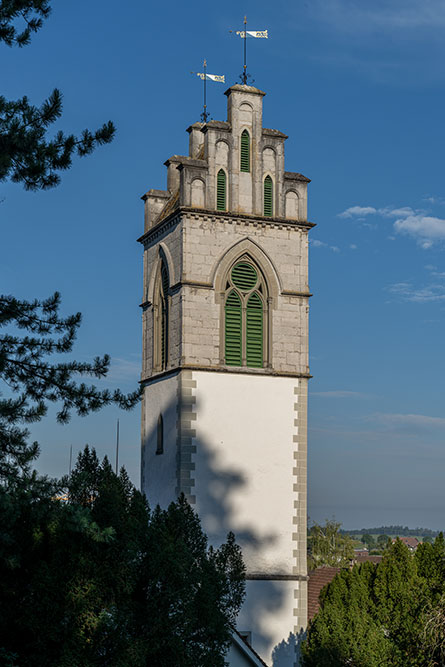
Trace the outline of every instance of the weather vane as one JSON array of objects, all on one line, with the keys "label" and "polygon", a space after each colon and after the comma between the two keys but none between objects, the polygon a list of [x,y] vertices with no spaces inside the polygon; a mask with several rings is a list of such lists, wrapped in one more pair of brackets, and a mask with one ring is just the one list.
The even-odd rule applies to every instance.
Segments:
[{"label": "weather vane", "polygon": [[201,115],[201,119],[205,124],[210,116],[207,111],[206,94],[206,81],[211,80],[215,82],[225,83],[225,76],[223,75],[207,74],[207,63],[205,58],[203,64],[203,72],[191,72],[192,74],[196,74],[203,82],[203,112]]},{"label": "weather vane", "polygon": [[251,75],[247,73],[247,37],[260,38],[268,38],[268,30],[254,31],[247,31],[247,18],[248,17],[244,16],[244,30],[233,31],[231,30],[228,32],[234,32],[242,38],[244,43],[243,45],[244,57],[243,70],[240,79],[243,85],[248,85],[249,78],[253,84],[255,79],[252,79]]}]

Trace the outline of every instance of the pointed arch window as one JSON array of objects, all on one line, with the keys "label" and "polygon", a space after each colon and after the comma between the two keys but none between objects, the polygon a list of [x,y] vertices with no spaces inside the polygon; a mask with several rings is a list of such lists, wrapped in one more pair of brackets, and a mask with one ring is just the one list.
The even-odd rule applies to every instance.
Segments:
[{"label": "pointed arch window", "polygon": [[264,216],[269,216],[269,217],[273,215],[273,182],[271,176],[267,175],[264,180],[264,199],[263,197],[264,204]]},{"label": "pointed arch window", "polygon": [[155,287],[154,308],[154,368],[159,371],[166,369],[168,362],[169,348],[169,274],[167,265],[164,257],[162,256]]},{"label": "pointed arch window", "polygon": [[217,174],[217,210],[222,211],[226,211],[226,175],[225,170],[221,168]]},{"label": "pointed arch window", "polygon": [[240,156],[240,172],[250,172],[250,136],[248,131],[244,130],[241,135]]},{"label": "pointed arch window", "polygon": [[226,284],[225,299],[225,328],[224,332],[225,348],[225,364],[231,366],[244,366],[261,368],[265,365],[266,331],[264,324],[267,319],[267,287],[263,276],[259,268],[247,257],[235,263],[229,273]]}]

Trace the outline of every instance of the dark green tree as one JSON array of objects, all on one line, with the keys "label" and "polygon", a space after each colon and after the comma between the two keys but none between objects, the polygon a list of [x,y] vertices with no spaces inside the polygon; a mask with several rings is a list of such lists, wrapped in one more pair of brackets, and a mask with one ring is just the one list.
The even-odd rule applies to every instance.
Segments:
[{"label": "dark green tree", "polygon": [[349,665],[364,667],[376,667],[381,664],[393,667],[432,667],[445,664],[445,545],[443,536],[439,535],[433,544],[420,545],[414,554],[399,540],[386,548],[382,561],[377,565],[367,563],[354,567],[352,571],[344,571],[327,587],[322,592],[320,610],[310,625],[307,640],[303,647],[303,667],[345,667]]},{"label": "dark green tree", "polygon": [[381,549],[387,548],[386,547],[390,539],[389,535],[385,534],[379,534],[377,538],[377,546]]},{"label": "dark green tree", "polygon": [[370,550],[375,547],[375,541],[374,536],[368,533],[364,533],[361,537],[361,542],[367,546],[368,550]]},{"label": "dark green tree", "polygon": [[[58,132],[53,136],[49,136],[49,128],[62,115],[62,93],[55,88],[40,106],[33,106],[26,96],[12,101],[0,96],[0,182],[10,179],[14,182],[23,184],[26,190],[47,189],[56,186],[60,181],[60,172],[71,167],[74,155],[83,156],[90,154],[97,146],[111,142],[116,131],[110,120],[97,130],[93,131],[86,129],[78,137],[71,133]],[[0,0],[0,41],[10,46],[25,46],[30,42],[31,34],[37,32],[51,13],[50,0]]]},{"label": "dark green tree", "polygon": [[51,10],[49,0],[3,0],[0,4],[0,40],[10,46],[16,45],[20,47],[29,44],[32,33],[34,33],[42,27],[44,19],[48,18]]},{"label": "dark green tree", "polygon": [[[99,462],[94,451],[87,448],[80,456],[71,477],[64,482],[67,496],[58,500],[48,489],[30,502],[29,491],[7,495],[0,488],[0,656],[13,656],[11,664],[23,667],[94,667],[100,666],[135,667],[150,665],[162,667],[223,666],[232,627],[244,596],[244,568],[239,550],[232,536],[217,550],[209,548],[197,517],[183,498],[165,510],[157,509],[150,513],[144,497],[134,488],[124,470],[115,475],[108,461]],[[2,497],[8,504],[1,505]]]},{"label": "dark green tree", "polygon": [[7,485],[24,473],[30,474],[30,465],[38,453],[37,443],[29,445],[27,441],[28,432],[22,425],[40,420],[46,412],[48,403],[56,402],[59,407],[57,418],[62,424],[68,421],[73,410],[82,416],[113,403],[125,409],[132,408],[139,399],[140,392],[136,391],[129,395],[124,395],[118,390],[112,392],[76,382],[77,377],[91,376],[100,378],[106,375],[109,364],[109,357],[96,358],[93,363],[67,362],[52,362],[49,357],[71,352],[81,320],[80,313],[63,319],[59,314],[60,298],[57,294],[43,302],[20,301],[11,296],[0,297],[0,330],[7,328],[15,333],[0,333],[0,378],[7,390],[7,395],[0,396],[0,480]]},{"label": "dark green tree", "polygon": [[[128,409],[138,401],[137,392],[125,397],[119,392],[101,391],[75,379],[87,376],[100,378],[106,375],[109,365],[109,357],[96,358],[92,363],[69,362],[52,364],[50,356],[70,352],[82,317],[78,314],[65,318],[59,315],[60,296],[56,293],[45,301],[23,301],[10,296],[0,296],[0,481],[9,485],[19,472],[30,474],[30,465],[38,453],[37,443],[27,444],[28,431],[22,426],[38,420],[45,414],[47,402],[57,402],[61,407],[58,414],[58,421],[66,422],[74,409],[81,416],[112,403]],[[60,182],[60,171],[70,168],[74,154],[87,155],[98,145],[110,142],[115,134],[111,121],[95,132],[84,130],[80,137],[60,131],[53,136],[49,135],[50,127],[62,114],[62,98],[60,92],[56,88],[39,108],[31,105],[26,97],[11,102],[0,96],[0,181],[10,180],[24,185],[25,189],[36,190],[53,187]],[[0,0],[0,41],[9,46],[23,46],[29,43],[32,34],[38,31],[51,13],[50,0]]]}]

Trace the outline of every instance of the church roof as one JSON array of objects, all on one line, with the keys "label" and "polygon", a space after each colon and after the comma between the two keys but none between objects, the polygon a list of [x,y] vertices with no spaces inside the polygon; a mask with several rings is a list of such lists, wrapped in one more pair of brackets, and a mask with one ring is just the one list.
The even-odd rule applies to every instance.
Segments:
[{"label": "church roof", "polygon": [[234,642],[243,653],[248,657],[250,662],[256,667],[269,667],[252,647],[244,637],[235,629],[232,635],[232,638]]}]

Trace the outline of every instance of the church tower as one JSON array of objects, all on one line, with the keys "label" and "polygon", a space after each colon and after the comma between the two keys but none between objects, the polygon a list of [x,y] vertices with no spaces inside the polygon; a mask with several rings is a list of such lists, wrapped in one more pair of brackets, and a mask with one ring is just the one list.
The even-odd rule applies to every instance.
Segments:
[{"label": "church tower", "polygon": [[300,173],[284,171],[284,143],[288,136],[277,130],[262,127],[263,91],[247,85],[234,85],[226,92],[228,104],[227,120],[195,123],[189,127],[189,156],[174,155],[167,160],[167,190],[149,190],[145,196],[145,229],[140,241],[144,246],[143,331],[142,488],[151,504],[165,506],[183,492],[199,515],[210,542],[219,546],[231,529],[242,549],[247,571],[247,597],[238,620],[238,629],[268,664],[278,667],[295,666],[294,638],[307,624],[306,526],[308,335],[308,233],[313,224],[307,221],[307,178]]}]

